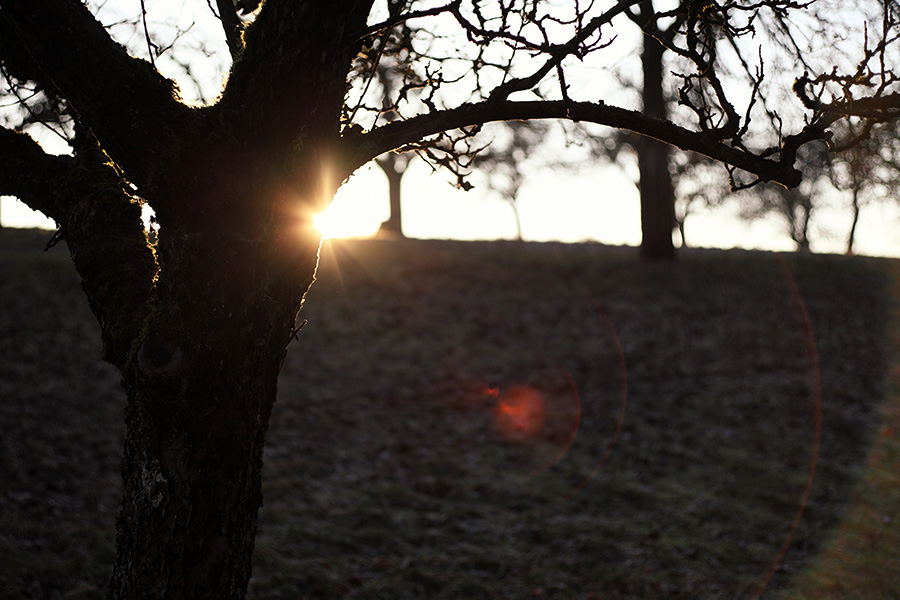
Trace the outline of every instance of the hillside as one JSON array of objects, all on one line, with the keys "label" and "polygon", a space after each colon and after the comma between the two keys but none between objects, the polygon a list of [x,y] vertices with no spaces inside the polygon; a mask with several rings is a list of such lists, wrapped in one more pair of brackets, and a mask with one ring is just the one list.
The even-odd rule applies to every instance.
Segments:
[{"label": "hillside", "polygon": [[[892,361],[893,261],[829,256],[800,257],[735,251],[687,251],[676,264],[641,264],[631,250],[590,244],[361,240],[328,242],[303,314],[307,320],[285,363],[266,451],[265,491],[250,598],[750,598],[774,573],[764,598],[790,587],[839,531],[880,427]],[[0,237],[0,488],[0,598],[101,598],[112,556],[124,403],[115,372],[99,361],[99,335],[62,245],[42,253],[49,234],[1,230]]]}]

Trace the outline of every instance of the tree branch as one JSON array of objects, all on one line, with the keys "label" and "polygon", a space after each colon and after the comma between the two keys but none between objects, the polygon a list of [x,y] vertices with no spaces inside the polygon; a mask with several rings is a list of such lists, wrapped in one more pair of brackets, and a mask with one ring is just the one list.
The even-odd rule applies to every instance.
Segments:
[{"label": "tree branch", "polygon": [[34,140],[26,134],[0,127],[0,195],[8,195],[16,197],[33,209],[38,211],[53,219],[59,223],[63,222],[68,209],[59,193],[63,188],[67,176],[75,164],[75,158],[68,156],[55,156],[46,154]]},{"label": "tree branch", "polygon": [[[221,121],[244,142],[251,139],[255,145],[251,153],[271,165],[292,153],[298,138],[302,138],[304,147],[313,148],[323,140],[333,141],[339,134],[340,111],[346,92],[346,79],[352,60],[363,44],[356,33],[363,28],[373,0],[334,0],[328,3],[287,0],[268,0],[262,6],[253,24],[248,26],[244,34],[245,45],[240,57],[234,64],[225,91],[213,111],[222,115]],[[308,118],[311,111],[320,113],[317,119]]]},{"label": "tree branch", "polygon": [[383,153],[446,131],[497,121],[537,119],[567,119],[594,123],[627,130],[662,141],[685,150],[692,151],[752,173],[762,181],[776,181],[790,188],[796,187],[801,179],[801,173],[793,165],[793,156],[780,160],[772,160],[709,138],[702,133],[689,130],[670,122],[650,118],[638,112],[600,103],[552,101],[501,102],[489,101],[465,104],[457,108],[423,115],[385,125],[370,132],[346,135],[342,140],[342,162],[336,167],[339,176],[346,177],[362,165]]},{"label": "tree branch", "polygon": [[233,60],[237,59],[243,47],[242,34],[243,26],[237,14],[233,0],[216,0],[219,15],[226,38],[227,44]]},{"label": "tree branch", "polygon": [[0,13],[0,36],[7,39],[2,46],[24,50],[33,66],[29,70],[39,83],[68,100],[70,108],[84,126],[88,127],[102,144],[105,151],[127,172],[130,179],[140,185],[152,178],[152,171],[178,134],[191,110],[177,101],[175,85],[163,77],[146,61],[130,57],[122,46],[114,42],[104,28],[79,0],[30,0],[3,3]]},{"label": "tree branch", "polygon": [[103,155],[92,140],[85,142],[78,158],[46,154],[30,136],[0,127],[0,194],[10,194],[57,221],[61,237],[66,240],[71,256],[92,310],[101,326],[105,360],[121,368],[127,360],[133,341],[140,333],[152,293],[157,267],[153,252],[148,243],[141,218],[141,207],[126,192],[118,175],[110,165],[103,164]]},{"label": "tree branch", "polygon": [[[585,27],[581,29],[565,44],[548,49],[551,56],[538,70],[528,77],[512,79],[496,87],[490,94],[491,100],[505,100],[514,92],[527,90],[532,88],[536,85],[553,69],[558,69],[565,58],[574,55],[582,58],[583,46],[589,38],[599,31],[602,26],[611,22],[613,18],[626,11],[640,0],[623,0],[602,14],[592,19]],[[458,20],[462,22],[462,16],[458,15]]]}]

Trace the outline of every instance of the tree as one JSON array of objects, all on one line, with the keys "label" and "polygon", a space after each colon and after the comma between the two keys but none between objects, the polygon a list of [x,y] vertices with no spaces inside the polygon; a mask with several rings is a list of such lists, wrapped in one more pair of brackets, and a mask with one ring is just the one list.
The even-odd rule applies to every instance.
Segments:
[{"label": "tree", "polygon": [[524,165],[532,152],[546,140],[551,128],[543,121],[510,121],[506,123],[499,140],[495,137],[475,156],[472,166],[478,169],[490,190],[494,192],[510,205],[514,215],[516,228],[517,240],[522,240],[522,229],[518,206],[518,194],[525,181]]},{"label": "tree", "polygon": [[[640,184],[641,224],[642,235],[641,256],[650,259],[672,259],[675,253],[672,238],[672,231],[675,226],[675,190],[669,170],[669,145],[651,137],[643,136],[637,138],[635,148],[638,156]],[[637,4],[637,11],[627,13],[643,32],[641,53],[643,114],[663,121],[669,116],[664,90],[664,66],[663,57],[666,47],[666,38],[673,35],[676,30],[674,23],[668,28],[661,28],[652,0],[645,0]]]},{"label": "tree", "polygon": [[402,230],[401,181],[412,157],[407,154],[388,153],[376,159],[376,163],[388,179],[389,193],[389,218],[380,225],[380,231],[389,235],[399,237],[405,237]]},{"label": "tree", "polygon": [[810,252],[809,230],[812,213],[828,190],[849,191],[852,218],[847,238],[846,254],[852,254],[860,212],[863,204],[888,196],[897,183],[898,171],[896,134],[900,112],[900,95],[891,90],[899,81],[891,66],[897,63],[898,16],[896,2],[883,2],[879,8],[881,25],[881,36],[871,40],[866,28],[862,57],[854,67],[842,70],[835,66],[830,71],[811,78],[807,72],[795,81],[793,90],[807,108],[815,110],[830,127],[827,143],[807,145],[797,153],[798,165],[804,173],[804,183],[792,190],[766,185],[760,186],[754,199],[744,205],[744,215],[750,218],[769,212],[776,212],[782,216],[800,252]]},{"label": "tree", "polygon": [[[481,131],[476,138],[475,146],[480,148],[463,169],[458,172],[456,186],[468,191],[474,187],[469,181],[473,172],[477,172],[479,183],[508,203],[513,212],[518,240],[522,240],[522,229],[518,206],[518,194],[526,178],[523,168],[533,152],[544,142],[549,129],[548,125],[541,121],[509,121],[502,123],[503,127],[493,130],[494,136]],[[402,230],[401,182],[404,174],[415,154],[391,152],[376,158],[375,162],[387,177],[389,186],[389,217],[380,227],[380,231],[391,236],[404,237]]]},{"label": "tree", "polygon": [[794,189],[787,189],[782,186],[762,185],[748,193],[742,208],[741,217],[752,220],[769,213],[774,213],[782,218],[792,239],[797,245],[797,250],[802,253],[811,253],[810,228],[811,218],[820,198],[827,190],[829,180],[827,170],[827,151],[823,142],[804,146],[798,153],[798,164],[802,167],[804,174],[804,181]]},{"label": "tree", "polygon": [[[406,94],[424,87],[424,81],[421,75],[415,71],[410,59],[412,37],[417,33],[404,22],[373,41],[372,47],[366,55],[367,60],[362,61],[357,65],[359,75],[365,77],[367,73],[375,73],[369,82],[376,81],[380,90],[384,115],[390,122],[395,119],[394,105],[401,91],[398,84],[403,81],[402,94]],[[387,220],[381,224],[380,231],[391,236],[403,237],[402,222],[401,181],[414,154],[389,152],[375,159],[377,165],[387,177],[389,192],[389,215]],[[391,13],[396,14],[402,7],[402,2],[391,1],[388,6]]]},{"label": "tree", "polygon": [[[499,123],[506,130],[494,131],[497,135],[488,136],[483,133],[476,135],[473,144],[478,150],[471,161],[456,170],[458,188],[468,190],[472,187],[468,180],[469,171],[477,168],[488,188],[501,196],[513,208],[518,239],[522,238],[517,202],[518,192],[524,180],[521,165],[541,142],[548,129],[547,125],[537,121],[511,121]],[[425,77],[415,69],[411,59],[413,52],[413,38],[421,32],[405,24],[375,41],[369,55],[379,58],[362,65],[361,74],[374,71],[376,76],[371,83],[376,82],[382,102],[382,114],[388,122],[395,120],[399,83],[403,82],[403,94],[407,97],[424,86]],[[389,152],[374,159],[388,180],[389,216],[381,225],[379,231],[390,236],[404,237],[402,223],[401,183],[408,166],[416,155],[412,152]],[[429,160],[428,152],[419,151],[425,160]]]},{"label": "tree", "polygon": [[[802,40],[836,30],[828,6],[818,11],[812,2],[806,8],[807,23],[792,25],[781,10],[747,15],[748,7],[721,8],[717,3],[701,2],[682,3],[676,10],[663,9],[651,0],[636,2],[625,14],[642,32],[635,54],[640,58],[640,67],[627,60],[618,82],[641,99],[644,114],[678,121],[686,114],[696,117],[708,127],[734,132],[740,119],[723,89],[738,82],[751,89],[754,97],[750,104],[758,103],[762,109],[755,121],[767,121],[772,130],[779,130],[786,110],[773,108],[784,95],[776,90],[774,100],[765,91],[764,71],[782,74],[779,64],[799,64],[812,71],[809,56],[816,53],[801,46]],[[676,256],[671,232],[678,227],[684,244],[684,220],[690,205],[700,199],[718,204],[726,190],[716,194],[698,194],[693,184],[683,184],[700,170],[708,177],[709,161],[646,137],[620,132],[590,143],[600,157],[615,160],[635,160],[637,164],[637,186],[640,196],[642,237],[641,256],[648,259],[672,259]],[[832,46],[824,50],[836,62],[841,55],[841,50]],[[699,65],[708,72],[702,77],[689,71]],[[748,34],[756,45],[739,43]],[[840,7],[846,17],[847,8]]]},{"label": "tree", "polygon": [[[671,146],[652,137],[636,135],[625,129],[610,135],[586,136],[596,155],[614,160],[623,158],[622,148],[632,150],[638,164],[637,187],[640,199],[641,227],[642,235],[640,253],[644,259],[672,260],[676,255],[671,233],[676,226],[675,198],[675,184],[671,170]],[[636,91],[641,99],[641,110],[644,115],[666,121],[670,116],[671,99],[665,87],[668,79],[664,57],[668,48],[672,47],[684,19],[662,19],[652,0],[642,0],[631,4],[625,14],[641,31],[639,54],[640,60],[640,82],[636,85],[626,82],[626,87]],[[672,13],[663,13],[667,18]]]},{"label": "tree", "polygon": [[[780,216],[791,238],[797,245],[798,252],[811,252],[810,230],[813,213],[822,206],[830,196],[836,199],[842,196],[846,199],[851,215],[845,253],[853,255],[858,222],[863,206],[880,201],[892,200],[891,191],[896,188],[900,171],[897,161],[897,121],[873,128],[864,140],[839,153],[828,153],[824,144],[809,144],[798,152],[798,165],[803,169],[804,179],[800,186],[792,190],[767,184],[758,187],[743,196],[741,217],[751,220],[770,213]],[[845,140],[857,135],[843,127],[833,127]]]},{"label": "tree", "polygon": [[[900,183],[900,166],[897,130],[900,122],[894,121],[874,128],[870,134],[858,144],[838,154],[830,155],[828,174],[831,183],[836,189],[848,193],[852,218],[846,241],[846,254],[853,255],[858,222],[863,206],[885,199],[896,200],[892,196],[892,192]],[[848,133],[843,137],[854,137]]]},{"label": "tree", "polygon": [[[799,147],[824,135],[827,121],[814,111],[807,124],[757,151],[743,140],[744,117],[731,115],[721,127],[700,109],[691,128],[594,98],[575,98],[565,77],[570,63],[601,57],[615,23],[636,1],[623,1],[606,8],[519,3],[391,4],[387,11],[366,1],[241,0],[236,4],[252,23],[247,27],[230,0],[216,0],[232,64],[227,82],[214,104],[198,107],[180,101],[178,87],[147,61],[131,56],[79,0],[4,0],[0,6],[0,61],[12,83],[31,83],[54,101],[73,124],[69,155],[49,155],[27,133],[0,127],[0,194],[12,195],[56,220],[101,330],[104,359],[118,368],[127,398],[122,507],[117,524],[117,551],[109,592],[110,598],[241,598],[246,593],[260,502],[262,451],[280,368],[289,343],[300,335],[299,310],[315,275],[320,239],[311,222],[345,179],[366,162],[395,149],[427,149],[430,158],[453,169],[467,161],[472,136],[482,123],[507,120],[572,119],[626,129],[705,155],[748,172],[755,181],[777,181],[794,188],[802,177],[793,164]],[[418,106],[403,100],[408,79],[399,84],[393,120],[383,119],[383,106],[365,107],[366,82],[374,73],[353,77],[378,39],[406,22],[428,23],[429,37],[414,43],[414,59],[427,76]],[[787,0],[765,0],[740,11],[803,10]],[[145,202],[153,208],[159,228],[151,246],[140,216]],[[701,60],[694,81],[702,83],[711,72]],[[685,27],[707,28],[708,22],[684,18]],[[694,11],[696,2],[658,18]],[[379,113],[366,127],[363,116]]]}]

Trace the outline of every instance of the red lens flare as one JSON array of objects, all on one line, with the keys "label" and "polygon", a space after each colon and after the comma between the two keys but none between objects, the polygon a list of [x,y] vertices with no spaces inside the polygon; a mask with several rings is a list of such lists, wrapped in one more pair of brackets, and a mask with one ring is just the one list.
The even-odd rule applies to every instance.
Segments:
[{"label": "red lens flare", "polygon": [[522,458],[527,457],[525,471],[532,477],[546,472],[565,457],[572,445],[579,430],[581,415],[580,399],[575,385],[569,374],[563,371],[561,375],[566,383],[541,387],[517,384],[502,388],[484,387],[485,397],[491,399],[492,414],[495,431],[498,437],[508,443],[519,446]]},{"label": "red lens flare", "polygon": [[512,386],[499,395],[495,411],[495,418],[498,429],[502,436],[510,440],[523,440],[537,436],[543,428],[545,420],[545,403],[540,392],[528,386]]}]

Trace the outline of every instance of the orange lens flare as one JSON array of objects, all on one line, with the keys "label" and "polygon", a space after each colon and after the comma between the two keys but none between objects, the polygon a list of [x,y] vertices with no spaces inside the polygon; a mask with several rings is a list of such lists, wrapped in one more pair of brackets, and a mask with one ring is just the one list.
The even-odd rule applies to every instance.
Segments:
[{"label": "orange lens flare", "polygon": [[501,434],[508,439],[515,440],[521,440],[533,437],[541,431],[545,421],[545,403],[540,393],[528,386],[513,386],[500,395],[495,411],[496,424]]}]

